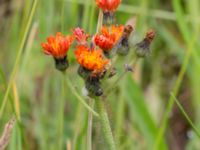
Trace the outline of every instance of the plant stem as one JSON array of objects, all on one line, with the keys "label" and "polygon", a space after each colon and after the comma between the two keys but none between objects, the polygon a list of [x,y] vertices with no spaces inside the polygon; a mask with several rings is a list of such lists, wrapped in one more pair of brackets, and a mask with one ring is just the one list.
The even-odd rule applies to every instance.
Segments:
[{"label": "plant stem", "polygon": [[82,103],[78,103],[77,106],[75,113],[74,121],[73,126],[73,134],[74,132],[73,137],[72,143],[73,143],[72,145],[74,146],[72,146],[74,150],[78,149],[78,140],[79,134],[81,129],[79,125],[80,125],[81,121],[82,121],[81,118],[83,118],[83,112],[84,112],[82,108],[84,107],[80,104]]},{"label": "plant stem", "polygon": [[[88,122],[87,137],[87,150],[92,150],[92,127],[93,115],[89,110],[88,115]],[[90,98],[88,99],[89,101],[89,105],[92,109],[94,105],[94,100]]]},{"label": "plant stem", "polygon": [[[118,97],[118,102],[116,108],[117,112],[116,112],[115,127],[115,134],[117,146],[120,146],[120,138],[122,131],[122,129],[124,121],[125,111],[124,112],[125,108],[125,99],[123,98],[122,89],[119,90],[121,91],[118,96],[119,98]],[[123,86],[120,88],[124,88],[124,84]]]},{"label": "plant stem", "polygon": [[97,34],[100,30],[102,26],[103,20],[103,13],[100,9],[99,11],[98,19],[96,31]]},{"label": "plant stem", "polygon": [[8,97],[11,87],[15,78],[15,77],[19,64],[23,49],[25,44],[29,29],[30,29],[31,21],[32,23],[33,16],[35,12],[38,0],[34,0],[30,15],[26,26],[24,34],[22,38],[22,40],[20,44],[19,50],[17,54],[14,66],[11,73],[10,80],[9,80],[3,100],[2,105],[0,109],[0,119],[1,119]]},{"label": "plant stem", "polygon": [[109,122],[108,116],[106,110],[102,99],[95,99],[96,104],[100,118],[99,117],[101,124],[102,128],[104,137],[109,150],[116,150],[116,149],[112,133],[111,128]]},{"label": "plant stem", "polygon": [[65,104],[64,106],[65,97],[64,92],[65,94],[65,75],[63,72],[62,76],[61,85],[61,97],[59,103],[59,112],[58,117],[59,119],[58,124],[59,122],[58,131],[58,150],[61,150],[63,145],[63,136],[64,128],[63,130],[64,126],[64,108]]}]

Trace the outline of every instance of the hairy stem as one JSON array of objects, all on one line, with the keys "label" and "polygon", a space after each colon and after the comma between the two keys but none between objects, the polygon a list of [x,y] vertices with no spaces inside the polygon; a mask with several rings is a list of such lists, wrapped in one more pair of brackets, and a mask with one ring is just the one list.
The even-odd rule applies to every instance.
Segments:
[{"label": "hairy stem", "polygon": [[64,97],[65,89],[65,75],[63,72],[62,76],[61,85],[61,97],[59,103],[59,109],[58,120],[59,118],[58,124],[59,122],[58,128],[59,126],[58,131],[58,136],[59,134],[58,138],[59,136],[58,141],[58,149],[61,150],[63,145],[63,136],[64,128],[63,130],[64,126],[64,107],[65,95]]},{"label": "hairy stem", "polygon": [[113,137],[113,136],[110,125],[107,113],[104,105],[103,100],[99,99],[96,99],[96,105],[98,110],[99,116],[100,114],[99,120],[100,118],[101,126],[103,131],[103,135],[106,143],[108,147],[108,150],[116,150],[115,143]]},{"label": "hairy stem", "polygon": [[[87,137],[87,150],[92,150],[92,127],[93,115],[89,110],[88,115],[88,122]],[[90,98],[89,99],[89,105],[92,109],[94,105],[94,100]]]}]

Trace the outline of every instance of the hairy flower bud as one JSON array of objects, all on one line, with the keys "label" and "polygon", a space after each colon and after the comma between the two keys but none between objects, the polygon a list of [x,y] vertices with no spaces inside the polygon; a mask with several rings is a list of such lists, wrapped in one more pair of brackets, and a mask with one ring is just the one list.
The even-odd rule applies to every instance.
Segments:
[{"label": "hairy flower bud", "polygon": [[100,85],[100,79],[95,77],[89,77],[86,81],[85,86],[86,88],[89,92],[90,93],[96,96],[101,96],[103,93],[103,91]]},{"label": "hairy flower bud", "polygon": [[150,47],[151,43],[153,40],[155,36],[155,31],[151,29],[152,30],[147,31],[145,38],[140,42],[136,44],[136,50],[135,52],[138,57],[145,57],[149,55],[151,51],[150,52]]},{"label": "hairy flower bud", "polygon": [[129,46],[129,37],[133,30],[133,27],[130,25],[126,25],[124,28],[123,32],[121,37],[115,46],[114,46],[113,50],[114,54],[116,52],[120,55],[127,55],[129,51],[130,47]]}]

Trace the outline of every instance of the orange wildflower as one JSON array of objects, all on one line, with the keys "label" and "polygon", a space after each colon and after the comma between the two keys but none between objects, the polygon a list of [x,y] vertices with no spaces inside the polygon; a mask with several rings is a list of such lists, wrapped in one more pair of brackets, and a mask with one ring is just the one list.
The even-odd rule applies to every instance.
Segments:
[{"label": "orange wildflower", "polygon": [[93,71],[98,71],[100,73],[104,70],[106,66],[109,62],[109,60],[105,58],[104,57],[102,51],[102,50],[98,49],[100,50],[93,50],[95,49],[90,50],[88,47],[81,45],[79,45],[75,51],[75,55],[78,62],[81,66],[88,70]]},{"label": "orange wildflower", "polygon": [[115,26],[113,25],[109,30],[109,27],[103,26],[101,30],[101,33],[96,35],[95,35],[94,39],[94,43],[98,46],[105,51],[110,51],[113,47],[119,40],[123,33],[124,27],[125,26]]},{"label": "orange wildflower", "polygon": [[68,50],[70,46],[73,41],[73,37],[71,36],[63,36],[62,33],[58,32],[57,32],[56,36],[51,36],[47,38],[47,43],[41,43],[41,45],[45,54],[50,55],[51,55],[55,58],[57,59],[65,57]]},{"label": "orange wildflower", "polygon": [[121,1],[122,0],[96,0],[97,5],[105,12],[112,12],[116,10],[119,5]]},{"label": "orange wildflower", "polygon": [[78,27],[73,30],[73,34],[75,38],[79,45],[86,45],[87,41],[87,40],[90,36],[90,35],[85,33],[84,30]]}]

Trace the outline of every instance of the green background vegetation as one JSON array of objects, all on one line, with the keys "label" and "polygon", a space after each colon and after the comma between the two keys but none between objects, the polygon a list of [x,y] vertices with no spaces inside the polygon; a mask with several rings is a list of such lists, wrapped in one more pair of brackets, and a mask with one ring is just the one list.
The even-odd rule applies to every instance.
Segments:
[{"label": "green background vegetation", "polygon": [[[199,34],[200,20],[200,0],[122,0],[122,3],[116,13],[116,22],[119,24],[126,24],[126,22],[136,20],[135,32],[133,37],[136,41],[141,40],[148,28],[152,28],[156,30],[156,37],[151,48],[152,52],[151,56],[139,61],[136,67],[133,75],[129,74],[119,82],[118,86],[111,94],[106,102],[106,106],[117,147],[117,149],[128,150],[168,149],[177,150],[181,149],[196,150],[200,149],[200,143],[197,131],[193,131],[193,129],[174,102],[175,98],[170,93],[172,92],[182,105],[197,129],[200,128],[200,46],[199,42],[200,38]],[[63,149],[71,146],[72,149],[83,150],[87,150],[87,140],[88,112],[72,93],[68,86],[64,84],[64,91],[62,95],[62,74],[54,69],[54,63],[52,58],[44,55],[41,48],[40,43],[46,40],[46,37],[59,31],[61,31],[65,34],[71,33],[72,28],[79,26],[83,28],[91,34],[95,34],[97,25],[98,13],[98,9],[95,4],[94,0],[14,0],[6,1],[1,1],[0,10],[0,100],[0,131],[3,132],[4,126],[12,116],[17,115],[18,121],[14,127],[8,148],[10,150],[53,150],[58,149],[59,143],[58,139],[62,136],[63,140]],[[73,54],[73,48],[70,48],[69,57],[71,67],[66,71],[76,88],[81,92],[84,83],[81,78],[77,75],[76,71],[78,67]],[[93,117],[93,134],[92,142],[94,150],[98,150],[106,149],[102,136],[98,119]],[[64,105],[64,131],[60,135],[60,128],[62,128],[59,121],[60,105],[60,99],[65,98]],[[4,108],[3,100],[8,86],[10,88],[8,98]],[[125,62],[120,61],[121,69]],[[188,139],[185,138],[187,134]]]}]

